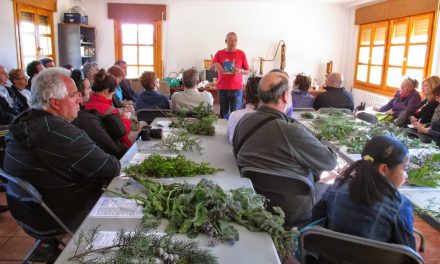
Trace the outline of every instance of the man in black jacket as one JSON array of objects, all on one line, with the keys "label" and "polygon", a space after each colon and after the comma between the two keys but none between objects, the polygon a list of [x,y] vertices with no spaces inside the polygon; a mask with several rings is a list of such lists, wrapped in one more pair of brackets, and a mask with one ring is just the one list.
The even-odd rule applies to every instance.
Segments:
[{"label": "man in black jacket", "polygon": [[[6,154],[4,164],[4,170],[15,177],[21,178],[31,183],[42,195],[45,202],[62,221],[74,229],[80,224],[101,194],[101,189],[104,184],[120,173],[120,164],[117,158],[106,153],[102,150],[88,137],[86,133],[70,123],[77,117],[81,97],[68,71],[61,68],[47,69],[36,76],[32,83],[32,108],[20,114],[10,125],[6,141]],[[9,207],[14,218],[32,228],[42,231],[58,228],[57,224],[42,210],[37,206],[30,204],[26,206],[13,197],[8,196]]]},{"label": "man in black jacket", "polygon": [[[132,88],[130,82],[127,78],[123,78],[125,79],[122,79],[119,85],[122,91],[122,96],[123,100],[130,101],[131,101],[136,104],[137,96],[135,92]],[[114,65],[121,67],[124,71],[127,76],[127,64],[126,62],[122,60],[117,60]]]},{"label": "man in black jacket", "polygon": [[341,108],[350,109],[352,112],[354,108],[354,103],[353,96],[348,92],[345,89],[342,85],[343,83],[343,78],[342,74],[337,72],[332,72],[334,73],[330,73],[325,82],[326,86],[325,88],[326,92],[320,94],[315,98],[314,105],[315,110],[322,108],[331,108],[329,107],[337,108]]}]

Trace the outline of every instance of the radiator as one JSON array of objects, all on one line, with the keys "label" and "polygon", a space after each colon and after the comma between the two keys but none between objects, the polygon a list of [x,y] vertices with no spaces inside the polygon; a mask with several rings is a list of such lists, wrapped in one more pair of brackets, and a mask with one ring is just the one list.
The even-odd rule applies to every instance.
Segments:
[{"label": "radiator", "polygon": [[359,105],[361,102],[365,102],[367,107],[381,106],[386,104],[390,99],[391,101],[391,97],[386,96],[354,88],[352,90],[352,94],[354,98],[355,106]]}]

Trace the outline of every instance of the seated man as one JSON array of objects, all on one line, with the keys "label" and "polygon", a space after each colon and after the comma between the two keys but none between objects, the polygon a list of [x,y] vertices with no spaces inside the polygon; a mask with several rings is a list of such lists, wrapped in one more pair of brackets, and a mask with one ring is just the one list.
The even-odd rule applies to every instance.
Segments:
[{"label": "seated man", "polygon": [[[283,73],[273,72],[266,75],[262,78],[258,87],[258,96],[262,105],[259,107],[255,113],[248,113],[240,120],[235,130],[233,140],[233,146],[239,168],[248,167],[253,167],[273,170],[290,174],[303,176],[314,182],[313,172],[325,170],[332,170],[336,165],[336,155],[331,149],[325,146],[310,133],[304,126],[289,118],[286,113],[290,106],[292,88],[289,84],[288,79]],[[267,143],[269,138],[270,144]]]},{"label": "seated man", "polygon": [[[77,117],[81,97],[73,81],[70,77],[70,72],[61,68],[50,68],[36,75],[32,83],[31,93],[33,98],[31,108],[21,114],[10,124],[6,142],[6,153],[4,163],[4,170],[11,175],[28,181],[40,192],[45,202],[63,222],[73,229],[78,226],[99,197],[104,184],[120,173],[120,164],[117,158],[106,153],[102,150],[89,138],[85,132],[70,123]],[[32,204],[25,205],[8,196],[9,207],[15,219],[36,230],[45,231],[59,228],[58,224],[51,219],[38,205]]]},{"label": "seated man", "polygon": [[10,123],[14,117],[20,113],[18,106],[18,100],[15,94],[11,88],[6,86],[7,85],[8,75],[6,70],[4,66],[0,64],[0,125],[6,125]]},{"label": "seated man", "polygon": [[337,108],[341,108],[350,109],[352,112],[354,109],[354,103],[353,96],[348,92],[345,89],[342,85],[343,81],[343,77],[341,73],[334,72],[330,73],[325,82],[326,86],[325,88],[326,92],[319,94],[316,98],[314,102],[314,106],[315,110],[319,110],[321,108],[331,108],[329,107]]},{"label": "seated man", "polygon": [[121,81],[119,85],[122,90],[122,100],[128,101],[132,101],[134,103],[136,102],[137,96],[136,92],[133,89],[129,80],[126,78],[127,74],[127,65],[126,61],[121,60],[117,60],[114,65],[118,66],[125,72],[125,76]]},{"label": "seated man", "polygon": [[199,92],[197,86],[199,79],[199,75],[197,70],[191,68],[183,72],[182,79],[183,85],[184,83],[185,88],[183,92],[174,92],[171,98],[172,104],[172,110],[177,111],[184,109],[190,110],[198,106],[202,103],[211,105],[212,108],[213,104],[213,97],[211,93],[207,91]]}]

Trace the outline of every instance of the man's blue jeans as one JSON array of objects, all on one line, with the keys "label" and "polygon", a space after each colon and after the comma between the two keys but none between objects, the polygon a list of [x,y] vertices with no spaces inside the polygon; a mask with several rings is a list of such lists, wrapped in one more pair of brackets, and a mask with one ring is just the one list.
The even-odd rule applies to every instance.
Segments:
[{"label": "man's blue jeans", "polygon": [[220,112],[221,118],[223,118],[228,119],[230,112],[237,111],[235,110],[239,110],[243,107],[242,106],[243,91],[241,89],[239,90],[219,90],[219,98]]}]

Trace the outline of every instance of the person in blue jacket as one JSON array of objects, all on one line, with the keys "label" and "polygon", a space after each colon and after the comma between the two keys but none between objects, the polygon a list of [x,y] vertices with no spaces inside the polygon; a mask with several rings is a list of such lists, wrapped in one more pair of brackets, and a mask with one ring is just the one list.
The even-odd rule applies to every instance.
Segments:
[{"label": "person in blue jacket", "polygon": [[387,136],[378,136],[371,139],[363,149],[362,158],[354,163],[343,173],[342,177],[325,192],[322,199],[314,206],[312,220],[327,217],[325,227],[334,231],[384,242],[405,245],[415,249],[415,238],[413,234],[413,211],[409,200],[397,190],[404,182],[406,177],[405,169],[409,162],[408,149],[397,139]]}]

